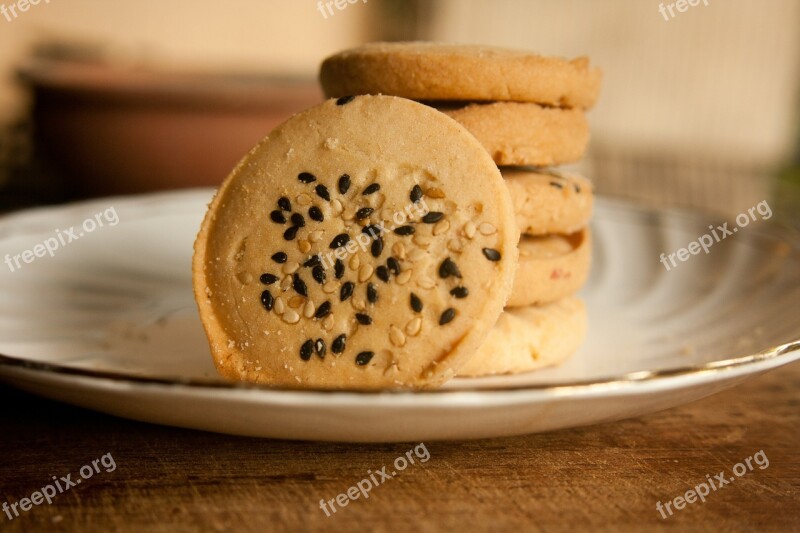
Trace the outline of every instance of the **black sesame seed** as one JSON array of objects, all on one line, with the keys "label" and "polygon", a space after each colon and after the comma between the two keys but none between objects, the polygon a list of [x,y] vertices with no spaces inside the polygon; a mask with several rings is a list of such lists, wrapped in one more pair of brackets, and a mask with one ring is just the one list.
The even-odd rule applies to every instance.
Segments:
[{"label": "black sesame seed", "polygon": [[281,264],[286,262],[288,258],[287,254],[283,252],[277,252],[271,256],[271,259],[277,263]]},{"label": "black sesame seed", "polygon": [[451,290],[450,293],[453,296],[460,299],[468,296],[469,292],[467,288],[462,286],[460,286]]},{"label": "black sesame seed", "polygon": [[345,105],[345,104],[349,103],[355,99],[355,96],[351,95],[347,95],[349,96],[344,96],[337,99],[335,103],[339,106]]},{"label": "black sesame seed", "polygon": [[390,257],[387,261],[387,265],[390,271],[395,275],[399,275],[401,271],[400,265],[398,261],[394,257]]},{"label": "black sesame seed", "polygon": [[576,193],[581,193],[581,189],[579,185],[576,183],[573,184]]},{"label": "black sesame seed", "polygon": [[312,275],[315,280],[320,284],[324,284],[326,280],[326,276],[324,268],[320,265],[318,265],[312,268]]},{"label": "black sesame seed", "polygon": [[452,321],[456,314],[456,310],[453,308],[448,308],[440,315],[439,325],[444,325]]},{"label": "black sesame seed", "polygon": [[348,281],[341,286],[340,293],[340,301],[345,301],[352,295],[355,285],[353,282]]},{"label": "black sesame seed", "polygon": [[336,259],[334,267],[334,270],[336,279],[341,279],[343,276],[345,272],[345,268],[344,264],[340,259]]},{"label": "black sesame seed", "polygon": [[302,360],[306,361],[310,360],[314,350],[314,342],[310,339],[303,343],[300,349],[300,356]]},{"label": "black sesame seed", "polygon": [[384,244],[383,239],[379,237],[372,242],[371,249],[371,253],[375,258],[380,257],[383,250]]},{"label": "black sesame seed", "polygon": [[273,307],[274,302],[274,298],[268,290],[264,290],[261,295],[261,301],[263,305],[267,311],[271,311]]},{"label": "black sesame seed", "polygon": [[286,218],[280,210],[275,210],[270,213],[270,217],[273,222],[277,223],[282,224],[286,222]]},{"label": "black sesame seed", "polygon": [[551,181],[549,184],[549,185],[559,189],[563,189],[563,184],[559,183],[560,182]]},{"label": "black sesame seed", "polygon": [[305,220],[303,216],[299,213],[295,213],[291,215],[291,221],[294,226],[300,227],[304,227],[305,225]]},{"label": "black sesame seed", "polygon": [[389,280],[390,275],[388,269],[384,266],[382,265],[377,267],[375,272],[379,279],[380,279],[385,282],[388,282]]},{"label": "black sesame seed", "polygon": [[484,255],[488,260],[498,262],[501,258],[501,254],[497,250],[490,248],[483,248],[482,251]]},{"label": "black sesame seed", "polygon": [[294,240],[297,235],[299,228],[300,230],[299,226],[292,226],[286,230],[283,235],[284,239],[288,241]]},{"label": "black sesame seed", "polygon": [[335,338],[331,345],[332,353],[338,354],[342,353],[345,349],[346,345],[346,334],[341,334]]},{"label": "black sesame seed", "polygon": [[274,284],[277,280],[278,282],[278,277],[272,274],[267,273],[263,273],[259,278],[261,283],[267,285]]},{"label": "black sesame seed", "polygon": [[374,284],[370,283],[368,283],[367,290],[367,299],[370,303],[374,303],[378,300],[378,295],[377,290]]},{"label": "black sesame seed", "polygon": [[278,206],[281,210],[286,211],[291,211],[291,204],[288,198],[286,197],[281,197],[278,201]]},{"label": "black sesame seed", "polygon": [[369,235],[374,239],[381,235],[384,229],[379,225],[371,224],[363,227],[362,229],[362,233]]},{"label": "black sesame seed", "polygon": [[374,211],[374,209],[369,207],[359,209],[356,213],[356,217],[357,219],[361,219],[368,218]]},{"label": "black sesame seed", "polygon": [[315,191],[318,196],[327,201],[330,201],[330,195],[328,190],[326,186],[321,184],[319,184],[315,187]]},{"label": "black sesame seed", "polygon": [[307,285],[306,284],[296,272],[293,276],[293,287],[296,292],[301,295],[307,297],[308,295]]},{"label": "black sesame seed", "polygon": [[410,305],[413,311],[417,312],[417,313],[421,312],[423,308],[423,304],[420,298],[416,294],[412,292],[410,295]]},{"label": "black sesame seed", "polygon": [[338,189],[341,194],[345,194],[349,190],[351,183],[350,176],[347,174],[343,174],[338,181]]},{"label": "black sesame seed", "polygon": [[372,194],[376,192],[380,189],[380,185],[377,183],[373,183],[365,188],[362,193],[362,195],[368,195]]},{"label": "black sesame seed", "polygon": [[314,344],[314,348],[317,355],[322,359],[326,353],[326,349],[327,350],[325,341],[321,338],[318,338]]},{"label": "black sesame seed", "polygon": [[317,319],[321,319],[326,317],[331,311],[331,304],[328,300],[318,307],[314,316]]},{"label": "black sesame seed", "polygon": [[331,249],[336,249],[345,246],[350,240],[349,234],[343,233],[338,235],[331,241],[330,246]]},{"label": "black sesame seed", "polygon": [[298,180],[302,182],[303,183],[310,183],[316,181],[316,177],[312,174],[308,172],[301,172],[298,176]]},{"label": "black sesame seed", "polygon": [[458,278],[462,277],[459,269],[457,265],[448,257],[441,263],[438,272],[439,276],[444,279],[453,276]]},{"label": "black sesame seed", "polygon": [[308,258],[303,264],[304,267],[314,267],[321,264],[321,260],[319,255],[314,255]]},{"label": "black sesame seed", "polygon": [[413,234],[415,232],[415,228],[413,226],[409,225],[405,225],[399,227],[394,230],[394,233],[398,235],[405,236]]},{"label": "black sesame seed", "polygon": [[322,211],[316,206],[312,206],[308,211],[309,218],[316,221],[321,222],[325,219],[324,218]]},{"label": "black sesame seed", "polygon": [[445,215],[441,212],[432,211],[423,216],[422,220],[424,223],[431,224],[435,223],[441,220]]},{"label": "black sesame seed", "polygon": [[372,323],[372,319],[369,315],[361,313],[356,313],[355,316],[358,322],[362,325],[371,325]]},{"label": "black sesame seed", "polygon": [[364,366],[368,364],[374,356],[374,352],[370,351],[363,351],[356,356],[355,361],[358,366]]},{"label": "black sesame seed", "polygon": [[411,202],[415,203],[419,202],[423,195],[423,191],[421,187],[417,183],[411,190],[409,196]]}]

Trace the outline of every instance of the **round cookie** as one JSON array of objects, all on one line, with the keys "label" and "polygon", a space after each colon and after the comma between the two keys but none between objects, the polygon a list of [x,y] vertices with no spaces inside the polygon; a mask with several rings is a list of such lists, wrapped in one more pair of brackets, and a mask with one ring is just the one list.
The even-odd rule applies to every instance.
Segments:
[{"label": "round cookie", "polygon": [[336,97],[352,94],[388,94],[419,100],[498,101],[530,102],[561,107],[591,108],[598,96],[601,79],[600,69],[590,68],[588,58],[582,57],[570,60],[495,47],[424,42],[374,42],[341,52],[325,59],[321,66],[319,80],[327,96]]},{"label": "round cookie", "polygon": [[513,374],[535,370],[561,363],[577,350],[585,338],[587,327],[587,317],[584,303],[578,298],[567,298],[544,306],[531,306],[506,310],[500,317],[484,343],[475,355],[459,370],[458,377],[474,377],[498,374]]},{"label": "round cookie", "polygon": [[[360,96],[331,100],[292,117],[249,152],[224,182],[208,210],[196,242],[193,263],[194,292],[218,371],[225,378],[297,388],[374,389],[393,387],[434,387],[449,379],[477,349],[500,314],[511,287],[516,266],[518,236],[509,194],[496,165],[475,139],[459,124],[428,106],[391,96]],[[485,229],[465,238],[465,228],[477,227]]]},{"label": "round cookie", "polygon": [[591,260],[591,237],[589,229],[585,229],[569,235],[551,235],[539,237],[523,236],[519,244],[519,266],[515,279],[511,296],[507,303],[508,308],[542,304],[552,302],[573,294],[582,287],[588,276]]},{"label": "round cookie", "polygon": [[586,226],[591,218],[594,198],[591,182],[587,179],[575,174],[540,169],[532,170],[503,168],[501,171],[511,195],[517,220],[521,233],[529,235],[571,234]]},{"label": "round cookie", "polygon": [[574,162],[580,160],[584,153],[589,137],[588,123],[582,110],[545,107],[531,103],[505,102],[495,102],[487,104],[472,104],[462,107],[439,107],[438,109],[465,126],[483,145],[498,165],[516,165],[549,166]]}]

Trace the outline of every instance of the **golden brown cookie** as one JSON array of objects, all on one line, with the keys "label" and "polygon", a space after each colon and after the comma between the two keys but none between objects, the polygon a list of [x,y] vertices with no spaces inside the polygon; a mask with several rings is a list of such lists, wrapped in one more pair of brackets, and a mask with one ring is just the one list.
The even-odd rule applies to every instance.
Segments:
[{"label": "golden brown cookie", "polygon": [[590,67],[588,58],[582,57],[570,60],[539,55],[527,52],[493,47],[422,42],[374,42],[341,52],[325,59],[320,69],[320,82],[327,96],[334,97],[355,94],[388,94],[419,100],[498,101],[530,102],[559,107],[589,108],[596,102],[601,82],[600,69]]},{"label": "golden brown cookie", "polygon": [[547,305],[522,307],[506,310],[500,317],[484,343],[475,355],[459,371],[458,375],[462,377],[474,377],[498,374],[513,374],[535,370],[560,363],[575,353],[585,338],[587,327],[587,317],[584,303],[579,299],[570,297]]},{"label": "golden brown cookie", "polygon": [[521,233],[531,235],[567,234],[575,232],[588,225],[592,212],[594,198],[591,181],[576,174],[559,171],[540,169],[519,169],[503,168],[501,171],[512,197],[515,213]]},{"label": "golden brown cookie", "polygon": [[[518,233],[508,192],[496,166],[480,144],[459,124],[431,108],[408,100],[387,96],[359,96],[331,100],[292,117],[251,150],[222,185],[211,204],[195,244],[193,279],[195,295],[217,368],[225,378],[299,388],[364,389],[436,386],[453,376],[482,343],[504,306],[516,269]],[[470,238],[460,237],[470,227],[482,228]]]},{"label": "golden brown cookie", "polygon": [[588,276],[591,260],[591,238],[589,228],[569,235],[551,235],[539,237],[523,236],[519,244],[520,249],[519,264],[511,295],[507,303],[508,308],[549,303],[574,294],[582,287]]},{"label": "golden brown cookie", "polygon": [[546,107],[531,103],[505,102],[496,102],[485,104],[472,104],[460,107],[437,107],[443,112],[467,128],[484,146],[498,165],[517,165],[548,166],[576,162],[583,156],[589,137],[588,123],[582,110]]}]

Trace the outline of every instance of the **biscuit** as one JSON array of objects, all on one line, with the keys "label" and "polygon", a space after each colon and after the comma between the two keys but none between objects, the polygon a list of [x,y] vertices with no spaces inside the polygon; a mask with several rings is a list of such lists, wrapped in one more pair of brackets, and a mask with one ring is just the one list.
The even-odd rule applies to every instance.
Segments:
[{"label": "biscuit", "polygon": [[546,107],[530,103],[506,102],[495,102],[487,104],[472,104],[461,107],[437,107],[443,112],[467,128],[483,145],[498,165],[552,166],[578,161],[584,154],[589,137],[589,128],[584,112],[579,109],[565,109]]},{"label": "biscuit", "polygon": [[530,371],[561,363],[577,350],[585,338],[587,327],[587,317],[584,303],[578,298],[568,298],[543,306],[532,306],[512,309],[504,312],[477,353],[459,370],[458,377],[474,377],[498,374],[513,374]]},{"label": "biscuit", "polygon": [[[195,244],[193,279],[195,296],[217,369],[224,378],[296,388],[369,389],[436,386],[453,376],[481,344],[501,312],[510,290],[517,261],[518,234],[509,194],[497,167],[479,143],[459,124],[428,106],[392,96],[359,96],[331,100],[293,116],[250,151],[225,180],[210,206]],[[472,238],[462,237],[473,226]]]},{"label": "biscuit", "polygon": [[601,81],[600,69],[590,67],[588,58],[582,57],[570,60],[496,47],[418,42],[376,42],[340,52],[325,59],[321,66],[319,78],[324,91],[329,98],[355,94],[388,94],[418,100],[497,101],[530,102],[559,107],[591,108],[597,99]]},{"label": "biscuit", "polygon": [[571,234],[586,226],[591,218],[594,200],[591,182],[587,179],[575,174],[540,169],[536,170],[515,169],[501,168],[507,186],[510,190],[516,216],[521,233],[529,235]]},{"label": "biscuit", "polygon": [[549,303],[574,294],[582,287],[588,276],[591,260],[591,232],[587,228],[569,235],[551,235],[539,237],[523,236],[520,242],[519,266],[514,283],[511,296],[507,303],[508,308]]}]

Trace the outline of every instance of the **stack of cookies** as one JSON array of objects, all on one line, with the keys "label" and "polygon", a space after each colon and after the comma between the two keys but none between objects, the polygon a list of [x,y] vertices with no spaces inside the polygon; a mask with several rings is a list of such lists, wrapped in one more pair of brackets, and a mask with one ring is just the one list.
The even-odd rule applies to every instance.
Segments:
[{"label": "stack of cookies", "polygon": [[458,371],[463,376],[524,372],[558,363],[573,353],[582,341],[587,327],[584,303],[573,296],[588,278],[591,255],[591,241],[588,225],[594,203],[591,182],[581,176],[556,169],[558,165],[576,162],[582,157],[590,135],[585,113],[597,100],[601,78],[600,70],[590,67],[587,57],[570,60],[496,48],[415,42],[411,43],[372,43],[331,56],[321,66],[320,81],[327,96],[337,98],[355,94],[382,94],[408,98],[432,106],[461,124],[480,142],[499,168],[512,199],[516,223],[520,232],[519,265],[505,310],[479,352]]},{"label": "stack of cookies", "polygon": [[600,76],[582,60],[566,61],[492,49],[415,44],[376,44],[334,56],[323,63],[321,81],[331,99],[290,118],[246,154],[223,183],[208,209],[195,244],[193,263],[194,294],[217,369],[226,378],[283,387],[345,389],[432,388],[454,377],[523,372],[562,360],[580,345],[587,324],[583,304],[572,296],[586,279],[589,263],[589,235],[586,229],[592,206],[591,186],[585,179],[539,168],[573,160],[581,156],[587,137],[583,112],[595,99]]}]

